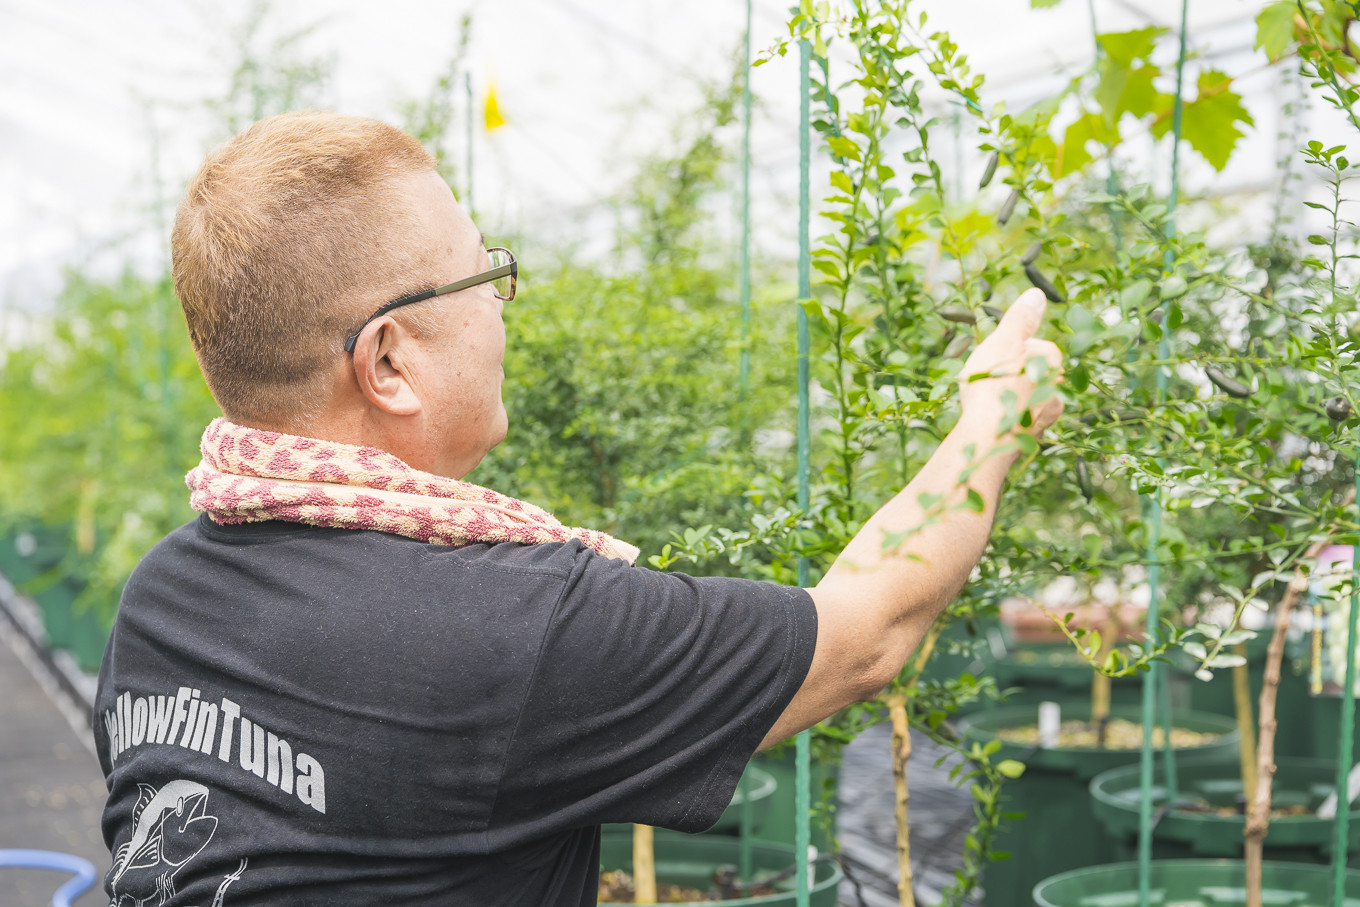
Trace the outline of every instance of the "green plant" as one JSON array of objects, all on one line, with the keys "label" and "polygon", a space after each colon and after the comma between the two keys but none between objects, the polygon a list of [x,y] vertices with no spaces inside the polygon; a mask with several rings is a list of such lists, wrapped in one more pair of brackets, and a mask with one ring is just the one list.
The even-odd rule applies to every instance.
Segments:
[{"label": "green plant", "polygon": [[[1309,160],[1332,174],[1332,232],[1309,240],[1332,251],[1327,258],[1300,255],[1278,234],[1265,250],[1212,242],[1200,233],[1179,232],[1172,199],[1152,192],[1124,149],[1131,137],[1175,138],[1220,171],[1252,121],[1230,75],[1193,60],[1194,78],[1170,91],[1160,49],[1175,37],[1158,28],[1095,36],[1100,50],[1094,66],[1052,97],[1016,113],[985,101],[985,83],[947,33],[933,30],[908,0],[876,3],[803,3],[768,57],[783,54],[793,39],[810,40],[816,51],[816,127],[833,166],[821,216],[829,228],[812,253],[821,282],[804,306],[814,326],[814,379],[822,392],[812,505],[804,514],[783,499],[760,531],[702,528],[680,538],[671,556],[808,556],[815,578],[873,510],[912,475],[958,416],[952,388],[967,351],[1000,315],[994,306],[1032,284],[1052,300],[1050,326],[1067,356],[1064,383],[1039,390],[1065,395],[1068,415],[1013,473],[989,554],[937,626],[985,612],[1000,595],[1035,589],[1064,574],[1093,583],[1149,568],[1166,579],[1156,600],[1165,632],[1116,648],[1090,628],[1054,617],[1095,669],[1113,676],[1143,671],[1176,644],[1200,660],[1202,673],[1239,663],[1229,647],[1252,635],[1239,627],[1245,609],[1273,601],[1309,546],[1334,528],[1353,539],[1357,524],[1341,493],[1350,482],[1355,440],[1325,401],[1339,397],[1353,413],[1354,305],[1336,279],[1350,225],[1338,214],[1347,162],[1340,150],[1310,145]],[[1269,6],[1262,20],[1262,44],[1277,57],[1301,34],[1323,53],[1313,84],[1348,112],[1357,92],[1339,75],[1354,70],[1345,28],[1354,14],[1348,4],[1327,3],[1296,18]],[[976,128],[982,175],[977,195],[959,195],[941,163],[942,113],[923,100],[928,83],[945,92]],[[923,731],[936,732],[953,707],[949,684],[912,691],[919,664],[886,692]],[[987,840],[1000,814],[983,809],[966,861],[973,870],[990,857]],[[842,740],[882,713],[872,708],[836,718],[828,732]],[[835,79],[826,47],[843,42],[849,69]],[[965,871],[950,898],[965,896],[974,879]],[[973,678],[959,678],[952,690],[977,696]],[[1222,204],[1211,197],[1184,200],[1203,211]]]}]

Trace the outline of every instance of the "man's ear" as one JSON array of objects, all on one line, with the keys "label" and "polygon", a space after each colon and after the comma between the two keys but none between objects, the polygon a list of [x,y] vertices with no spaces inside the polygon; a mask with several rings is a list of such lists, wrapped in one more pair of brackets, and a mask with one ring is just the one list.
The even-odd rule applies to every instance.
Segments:
[{"label": "man's ear", "polygon": [[366,326],[358,337],[352,357],[354,373],[359,388],[369,403],[383,412],[398,416],[416,415],[422,411],[422,403],[415,390],[412,369],[414,361],[414,338],[399,323],[389,316],[383,316]]}]

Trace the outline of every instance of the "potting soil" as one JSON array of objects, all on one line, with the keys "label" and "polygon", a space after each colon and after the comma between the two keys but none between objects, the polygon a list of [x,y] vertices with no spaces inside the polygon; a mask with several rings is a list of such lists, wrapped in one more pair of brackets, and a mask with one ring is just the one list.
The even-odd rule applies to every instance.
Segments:
[{"label": "potting soil", "polygon": [[[1104,745],[1100,747],[1097,725],[1082,721],[1065,721],[1060,725],[1057,744],[1061,748],[1100,748],[1112,750],[1129,750],[1141,747],[1143,738],[1142,724],[1125,719],[1112,719],[1107,722]],[[1220,734],[1191,731],[1183,728],[1172,728],[1172,745],[1176,749],[1206,745],[1220,738]],[[1023,745],[1039,745],[1039,732],[1036,724],[998,729],[995,736],[1008,742]],[[1165,738],[1164,728],[1157,726],[1153,728],[1152,741],[1154,748],[1162,748]]]}]

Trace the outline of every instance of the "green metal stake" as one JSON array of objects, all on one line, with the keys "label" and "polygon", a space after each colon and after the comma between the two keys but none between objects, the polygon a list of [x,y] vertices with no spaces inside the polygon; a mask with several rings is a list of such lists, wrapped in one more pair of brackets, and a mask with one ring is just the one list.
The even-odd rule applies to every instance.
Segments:
[{"label": "green metal stake", "polygon": [[[1360,543],[1353,546],[1352,584],[1347,629],[1345,684],[1343,691],[1336,790],[1337,794],[1337,807],[1334,825],[1332,864],[1334,886],[1332,907],[1344,907],[1345,893],[1349,832],[1349,773],[1354,756],[1353,749],[1356,665],[1355,652],[1357,632],[1357,622],[1360,618]],[[1358,501],[1360,503],[1360,460],[1357,460],[1355,481]]]},{"label": "green metal stake", "polygon": [[748,772],[743,777],[738,788],[742,798],[739,813],[740,820],[739,843],[739,874],[742,881],[751,881],[753,872],[753,859],[751,842],[753,833],[753,816],[751,798],[752,780]]},{"label": "green metal stake", "polygon": [[[1149,907],[1151,882],[1153,754],[1151,741],[1154,722],[1156,690],[1164,667],[1154,662],[1142,686],[1142,709],[1143,738],[1140,756],[1140,794],[1138,860],[1139,906]],[[1171,180],[1166,228],[1168,239],[1175,236],[1175,211],[1178,200],[1179,149],[1182,132],[1183,110],[1183,74],[1187,51],[1188,0],[1182,0],[1176,84],[1173,108]],[[1147,498],[1149,537],[1147,552],[1150,596],[1145,627],[1148,640],[1156,633],[1159,598],[1160,564],[1158,552],[1162,510],[1159,491]],[[1168,803],[1177,798],[1175,763],[1168,724],[1163,750]],[[1166,398],[1168,381],[1166,367],[1159,365],[1156,371],[1157,400],[1160,405]],[[1164,363],[1170,356],[1169,329],[1164,329],[1159,344],[1158,359]],[[1169,247],[1164,255],[1164,270],[1169,272],[1174,263],[1174,256]]]},{"label": "green metal stake", "polygon": [[[739,372],[739,398],[745,403],[749,390],[751,353],[751,316],[750,233],[750,139],[752,108],[751,78],[752,0],[747,0],[746,9],[745,54],[743,88],[743,130],[742,153],[740,267],[741,345]],[[744,406],[742,410],[743,421],[749,420],[749,414]]]},{"label": "green metal stake", "polygon": [[[740,274],[741,345],[739,363],[739,398],[741,402],[742,444],[749,444],[751,423],[748,403],[750,366],[751,298],[750,253],[750,166],[751,80],[752,0],[747,0],[743,77],[743,125],[741,203]],[[742,880],[751,880],[753,870],[750,786],[747,782],[741,812],[739,870]]]},{"label": "green metal stake", "polygon": [[[810,507],[810,408],[809,395],[810,373],[810,332],[807,313],[800,302],[811,297],[810,252],[809,236],[810,220],[810,72],[811,44],[804,38],[800,41],[799,72],[800,98],[799,156],[800,168],[798,291],[797,333],[798,353],[797,365],[799,403],[797,437],[798,502],[799,510],[805,515]],[[796,818],[795,841],[797,907],[809,907],[810,787],[810,742],[808,730],[797,734],[795,757],[796,782],[795,803]],[[804,555],[797,562],[797,581],[802,588],[809,584],[809,563]]]}]

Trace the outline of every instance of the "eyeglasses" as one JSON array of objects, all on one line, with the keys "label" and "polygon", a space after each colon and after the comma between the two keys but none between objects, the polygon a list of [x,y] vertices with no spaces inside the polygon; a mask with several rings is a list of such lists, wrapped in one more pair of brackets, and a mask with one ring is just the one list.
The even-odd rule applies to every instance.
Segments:
[{"label": "eyeglasses", "polygon": [[514,300],[517,284],[517,260],[509,250],[501,247],[495,247],[487,250],[492,265],[491,269],[437,288],[402,297],[381,306],[346,340],[343,348],[345,352],[353,352],[359,336],[366,327],[376,319],[400,307],[491,282],[496,298],[507,301]]}]

